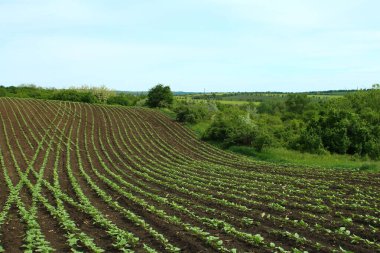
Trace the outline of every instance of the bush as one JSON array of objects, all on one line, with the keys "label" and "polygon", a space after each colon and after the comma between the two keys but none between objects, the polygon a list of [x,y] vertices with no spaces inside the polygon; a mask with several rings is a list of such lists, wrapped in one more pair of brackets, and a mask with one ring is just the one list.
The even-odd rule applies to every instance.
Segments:
[{"label": "bush", "polygon": [[231,108],[223,112],[219,112],[214,118],[210,126],[206,130],[203,139],[218,141],[222,142],[224,147],[228,147],[234,145],[245,145],[254,147],[256,151],[261,151],[265,146],[269,146],[273,142],[271,135],[262,128],[259,128],[251,118],[250,115],[245,112],[235,108]]},{"label": "bush", "polygon": [[285,110],[285,105],[284,101],[278,100],[265,100],[261,102],[257,108],[258,113],[277,114],[282,114]]},{"label": "bush", "polygon": [[68,89],[66,90],[61,90],[57,91],[52,94],[51,99],[55,100],[70,101],[78,102],[91,103],[97,103],[98,101],[96,97],[90,92],[80,92],[72,89]]},{"label": "bush", "polygon": [[308,98],[306,94],[289,94],[285,102],[286,107],[287,111],[291,113],[302,114],[307,105],[310,103],[310,99]]},{"label": "bush", "polygon": [[177,113],[176,120],[180,122],[184,122],[192,124],[194,124],[206,119],[210,118],[213,113],[208,105],[209,104],[201,103],[182,103],[173,110]]},{"label": "bush", "polygon": [[0,97],[5,97],[6,95],[6,89],[2,87],[0,87]]},{"label": "bush", "polygon": [[121,93],[114,96],[109,97],[107,100],[107,104],[119,105],[128,106],[135,105],[137,101],[139,98],[136,96],[128,94]]},{"label": "bush", "polygon": [[309,128],[309,129],[302,131],[302,132],[297,143],[295,144],[294,144],[293,148],[297,149],[303,152],[306,152],[320,154],[324,153],[324,148],[322,140],[320,135],[315,129]]},{"label": "bush", "polygon": [[268,147],[272,145],[273,141],[273,137],[267,132],[266,131],[257,129],[255,132],[254,137],[254,138],[251,144],[254,149],[259,152],[260,152],[266,147]]}]

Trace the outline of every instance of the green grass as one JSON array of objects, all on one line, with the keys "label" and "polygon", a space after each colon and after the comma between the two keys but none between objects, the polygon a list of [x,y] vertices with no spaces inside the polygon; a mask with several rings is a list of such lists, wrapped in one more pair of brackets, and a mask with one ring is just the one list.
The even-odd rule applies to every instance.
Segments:
[{"label": "green grass", "polygon": [[172,119],[173,120],[177,119],[176,118],[176,113],[171,110],[167,108],[159,108],[158,110],[164,114],[168,117]]},{"label": "green grass", "polygon": [[211,124],[211,120],[207,121],[202,121],[198,123],[194,124],[188,124],[187,126],[194,131],[199,138],[201,138],[203,134],[209,126]]},{"label": "green grass", "polygon": [[259,102],[253,102],[245,101],[241,101],[235,100],[237,101],[229,100],[215,100],[215,101],[223,104],[236,105],[242,105],[252,103],[256,105],[258,105],[261,103]]},{"label": "green grass", "polygon": [[278,164],[290,164],[302,166],[313,167],[331,168],[348,169],[352,169],[364,171],[380,171],[380,161],[375,161],[362,159],[354,156],[346,155],[328,154],[320,155],[316,154],[302,153],[297,151],[289,150],[282,148],[269,148],[260,152],[255,151],[252,147],[237,146],[233,146],[228,149],[230,151],[248,156],[256,160],[270,162]]}]

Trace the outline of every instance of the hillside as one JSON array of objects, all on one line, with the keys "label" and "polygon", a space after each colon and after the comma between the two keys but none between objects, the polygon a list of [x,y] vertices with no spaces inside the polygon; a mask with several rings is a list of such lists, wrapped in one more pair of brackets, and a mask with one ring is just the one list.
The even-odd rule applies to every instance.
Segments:
[{"label": "hillside", "polygon": [[222,151],[195,138],[195,134],[156,111],[144,108],[95,105],[58,101],[0,98],[0,252],[43,251],[67,252],[76,250],[87,252],[262,252],[331,252],[335,250],[339,252],[374,252],[380,250],[380,174],[332,170],[297,168],[261,164],[244,157]]}]

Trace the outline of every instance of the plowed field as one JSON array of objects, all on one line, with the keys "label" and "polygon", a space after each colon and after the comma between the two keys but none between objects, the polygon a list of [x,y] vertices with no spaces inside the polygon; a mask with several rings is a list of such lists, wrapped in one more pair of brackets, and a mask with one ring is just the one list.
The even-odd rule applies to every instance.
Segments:
[{"label": "plowed field", "polygon": [[278,166],[255,162],[247,158],[222,151],[196,139],[190,131],[156,111],[144,108],[105,106],[66,102],[0,98],[0,252],[68,252],[72,251],[89,252],[319,252],[375,252],[380,250],[380,173],[370,173]]}]

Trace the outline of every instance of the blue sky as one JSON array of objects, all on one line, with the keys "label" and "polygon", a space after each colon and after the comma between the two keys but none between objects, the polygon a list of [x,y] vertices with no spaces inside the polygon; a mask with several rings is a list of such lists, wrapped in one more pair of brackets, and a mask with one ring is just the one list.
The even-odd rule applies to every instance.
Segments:
[{"label": "blue sky", "polygon": [[380,1],[374,0],[249,0],[185,0],[95,1],[48,0],[20,1],[0,0],[0,85],[17,85],[23,83],[32,83],[46,87],[64,87],[84,85],[105,85],[113,89],[124,90],[146,90],[159,82],[169,85],[176,91],[235,91],[296,91],[367,88],[380,81]]}]

